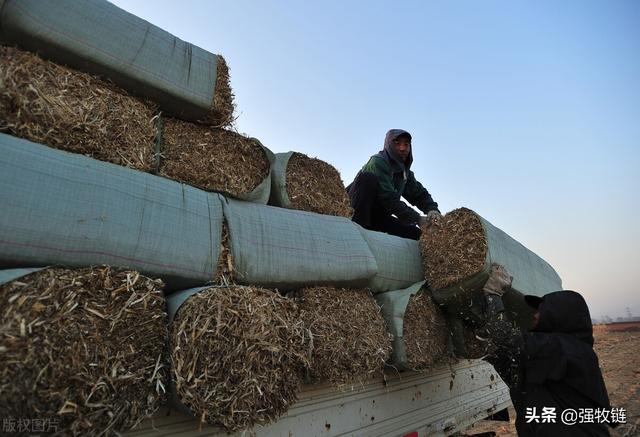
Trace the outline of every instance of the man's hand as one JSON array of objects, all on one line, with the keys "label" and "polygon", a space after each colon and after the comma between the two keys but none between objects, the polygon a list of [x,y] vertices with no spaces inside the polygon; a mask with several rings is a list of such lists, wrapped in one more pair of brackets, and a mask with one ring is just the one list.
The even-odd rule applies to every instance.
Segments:
[{"label": "man's hand", "polygon": [[439,211],[435,210],[431,210],[425,215],[427,216],[421,216],[419,219],[419,225],[421,228],[425,226],[430,226],[435,223],[439,221],[442,217],[441,213]]},{"label": "man's hand", "polygon": [[491,266],[491,271],[488,279],[483,288],[483,292],[500,296],[504,295],[511,288],[513,277],[509,275],[505,267],[494,262]]}]

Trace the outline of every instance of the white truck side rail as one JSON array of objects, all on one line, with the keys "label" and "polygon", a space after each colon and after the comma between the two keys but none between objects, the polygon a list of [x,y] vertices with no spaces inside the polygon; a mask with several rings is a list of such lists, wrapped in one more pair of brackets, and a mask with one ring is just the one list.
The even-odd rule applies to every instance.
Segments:
[{"label": "white truck side rail", "polygon": [[384,380],[373,380],[347,391],[341,391],[326,384],[303,386],[298,402],[291,407],[288,412],[275,422],[246,431],[229,434],[219,428],[207,426],[200,427],[197,420],[166,407],[125,435],[133,437],[170,436],[176,435],[185,436],[325,436],[437,436],[453,434],[488,416],[509,406],[510,402],[508,390],[491,365],[480,360],[461,360],[455,364],[438,367],[426,373],[407,372],[388,374]]}]

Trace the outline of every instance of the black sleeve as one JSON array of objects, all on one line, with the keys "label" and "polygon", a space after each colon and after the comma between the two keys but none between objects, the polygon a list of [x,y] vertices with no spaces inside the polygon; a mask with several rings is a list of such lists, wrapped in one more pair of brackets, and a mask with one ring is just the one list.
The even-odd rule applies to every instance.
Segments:
[{"label": "black sleeve", "polygon": [[485,323],[480,329],[483,335],[486,336],[491,344],[489,353],[486,360],[493,365],[500,376],[512,391],[518,384],[522,370],[522,358],[525,345],[524,337],[521,331],[512,322],[508,320],[504,312],[504,306],[501,297],[485,293],[483,306]]}]

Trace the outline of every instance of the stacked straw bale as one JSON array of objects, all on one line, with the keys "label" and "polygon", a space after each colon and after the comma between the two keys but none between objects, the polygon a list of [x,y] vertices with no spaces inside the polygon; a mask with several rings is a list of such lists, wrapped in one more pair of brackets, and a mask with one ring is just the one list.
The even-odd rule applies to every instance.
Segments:
[{"label": "stacked straw bale", "polygon": [[301,153],[294,152],[288,162],[286,170],[286,190],[293,209],[351,218],[353,212],[350,201],[343,182],[337,169],[328,163],[316,158],[311,158]]},{"label": "stacked straw bale", "polygon": [[296,393],[302,380],[301,374],[306,362],[304,331],[298,318],[295,302],[270,291],[252,287],[211,287],[191,296],[178,309],[170,329],[172,371],[178,399],[203,422],[221,426],[231,431],[267,423],[281,416],[296,399]]},{"label": "stacked straw bale", "polygon": [[300,316],[309,337],[310,361],[308,375],[312,380],[327,381],[338,386],[361,383],[373,377],[382,376],[386,360],[391,356],[391,337],[387,331],[385,322],[374,299],[368,290],[337,289],[326,287],[314,287],[300,290],[293,293],[300,310]]},{"label": "stacked straw bale", "polygon": [[434,303],[432,297],[425,291],[411,296],[404,315],[403,324],[403,336],[405,343],[408,366],[414,370],[425,370],[443,360],[447,355],[449,332],[443,311]]},{"label": "stacked straw bale", "polygon": [[154,413],[163,399],[168,373],[166,362],[168,336],[165,303],[162,291],[162,282],[141,276],[137,272],[100,267],[75,269],[50,268],[36,272],[0,286],[0,416],[5,417],[51,420],[61,435],[105,435],[127,430]]},{"label": "stacked straw bale", "polygon": [[448,213],[437,223],[423,230],[419,244],[423,258],[425,275],[432,288],[439,290],[458,283],[467,277],[480,271],[484,268],[488,245],[480,218],[472,211],[466,208],[459,208]]},{"label": "stacked straw bale", "polygon": [[155,129],[153,118],[156,112],[153,105],[146,104],[131,96],[119,88],[94,76],[76,71],[42,59],[36,55],[10,47],[0,47],[0,131],[69,152],[84,154],[96,159],[149,172],[155,167],[154,146]]},{"label": "stacked straw bale", "polygon": [[163,122],[162,147],[162,164],[160,170],[161,175],[171,178],[208,191],[219,191],[236,197],[248,194],[256,188],[270,172],[270,163],[265,151],[257,140],[244,136],[232,131],[195,124],[175,119],[167,119]]},{"label": "stacked straw bale", "polygon": [[[163,129],[159,131],[156,105],[137,99],[118,87],[97,77],[62,66],[31,53],[3,46],[0,50],[2,68],[0,72],[0,131],[59,149],[147,172],[158,171],[161,175],[209,191],[219,191],[235,196],[245,195],[255,189],[270,172],[270,164],[268,156],[257,140],[224,129],[196,124],[170,118],[163,121]],[[233,97],[229,84],[228,69],[222,57],[218,57],[219,67],[211,122],[224,127],[232,121]],[[156,140],[161,141],[161,156],[156,156]]]}]

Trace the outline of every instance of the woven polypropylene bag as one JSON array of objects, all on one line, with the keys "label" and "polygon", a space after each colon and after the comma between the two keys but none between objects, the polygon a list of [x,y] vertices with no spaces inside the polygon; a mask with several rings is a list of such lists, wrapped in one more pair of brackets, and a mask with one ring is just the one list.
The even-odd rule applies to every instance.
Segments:
[{"label": "woven polypropylene bag", "polygon": [[315,285],[354,286],[365,286],[377,271],[377,265],[374,257],[356,225],[347,218],[317,214],[226,199],[224,203],[224,215],[229,228],[229,236],[236,280],[240,283],[276,287],[287,289]]},{"label": "woven polypropylene bag", "polygon": [[202,285],[213,279],[220,251],[223,213],[220,196],[152,175],[58,150],[6,135],[0,134],[0,238],[0,267],[57,265],[78,266],[105,264],[135,269],[149,276],[162,278],[170,288]]},{"label": "woven polypropylene bag", "polygon": [[104,0],[58,0],[54,2],[35,0],[3,0],[0,15],[0,39],[3,43],[16,44],[27,50],[36,52],[54,61],[107,78],[132,93],[155,101],[164,110],[181,118],[194,121],[205,119],[212,108],[216,82],[218,56],[184,41],[138,17],[123,10]]},{"label": "woven polypropylene bag", "polygon": [[370,281],[368,286],[374,294],[388,291],[401,289],[409,286],[424,279],[421,255],[417,241],[398,237],[380,232],[371,231],[359,228],[376,260],[378,272]]}]

